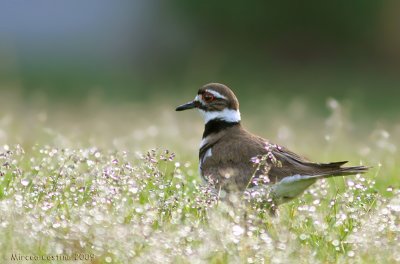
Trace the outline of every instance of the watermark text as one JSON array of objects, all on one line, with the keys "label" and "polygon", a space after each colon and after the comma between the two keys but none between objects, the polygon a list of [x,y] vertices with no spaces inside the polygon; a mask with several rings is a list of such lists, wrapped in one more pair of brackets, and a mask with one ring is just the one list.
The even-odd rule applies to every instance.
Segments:
[{"label": "watermark text", "polygon": [[29,255],[14,253],[12,253],[10,257],[11,262],[12,261],[77,261],[92,260],[95,258],[94,254],[84,253],[76,253],[69,255],[65,254],[61,254],[37,255]]}]

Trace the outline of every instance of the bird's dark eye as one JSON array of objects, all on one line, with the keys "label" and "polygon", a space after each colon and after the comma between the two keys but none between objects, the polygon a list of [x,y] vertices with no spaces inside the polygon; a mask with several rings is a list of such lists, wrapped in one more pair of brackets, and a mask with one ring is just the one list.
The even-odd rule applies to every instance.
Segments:
[{"label": "bird's dark eye", "polygon": [[215,98],[214,97],[211,93],[204,93],[202,97],[205,102],[208,103],[212,102]]}]

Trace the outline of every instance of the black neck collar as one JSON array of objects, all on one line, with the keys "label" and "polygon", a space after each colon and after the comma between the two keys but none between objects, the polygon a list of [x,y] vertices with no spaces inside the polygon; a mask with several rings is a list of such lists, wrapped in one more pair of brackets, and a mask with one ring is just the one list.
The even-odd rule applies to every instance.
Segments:
[{"label": "black neck collar", "polygon": [[238,125],[240,125],[240,121],[236,122],[230,122],[219,119],[212,119],[206,123],[204,132],[203,134],[203,138],[204,138],[211,134],[220,132],[221,131],[228,128]]}]

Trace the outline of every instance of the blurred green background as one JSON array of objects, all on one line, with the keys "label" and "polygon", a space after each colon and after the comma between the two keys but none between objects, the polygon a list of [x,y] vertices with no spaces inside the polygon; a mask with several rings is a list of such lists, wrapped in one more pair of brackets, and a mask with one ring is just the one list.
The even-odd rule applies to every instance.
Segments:
[{"label": "blurred green background", "polygon": [[174,104],[191,98],[199,87],[208,82],[220,82],[228,84],[239,96],[241,100],[248,108],[273,101],[284,107],[286,102],[298,97],[317,110],[325,111],[327,98],[332,97],[342,101],[349,101],[356,116],[398,118],[398,100],[400,93],[400,1],[359,0],[349,1],[341,0],[325,2],[315,0],[299,1],[185,1],[181,0],[165,1],[108,1],[104,0],[72,1],[42,1],[2,1],[0,8],[0,90],[2,98],[14,94],[28,102],[41,97],[54,104],[84,102],[94,97],[109,103],[153,102],[161,100]]}]

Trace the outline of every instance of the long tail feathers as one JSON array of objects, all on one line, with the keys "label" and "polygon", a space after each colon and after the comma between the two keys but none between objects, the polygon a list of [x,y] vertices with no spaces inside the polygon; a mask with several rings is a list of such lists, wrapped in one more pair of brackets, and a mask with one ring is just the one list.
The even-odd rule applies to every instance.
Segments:
[{"label": "long tail feathers", "polygon": [[322,164],[317,164],[324,170],[323,174],[327,177],[342,176],[360,174],[366,173],[370,167],[362,166],[340,167],[343,165],[347,163],[347,161],[340,161],[342,162],[337,162]]}]

